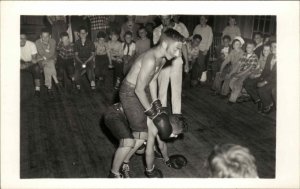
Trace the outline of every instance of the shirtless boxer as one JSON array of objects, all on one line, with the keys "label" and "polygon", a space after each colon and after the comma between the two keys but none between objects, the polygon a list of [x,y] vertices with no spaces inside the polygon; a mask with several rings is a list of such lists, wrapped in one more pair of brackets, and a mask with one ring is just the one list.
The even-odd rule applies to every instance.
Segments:
[{"label": "shirtless boxer", "polygon": [[123,159],[129,159],[140,146],[147,140],[146,155],[146,167],[145,175],[151,178],[156,177],[162,177],[162,172],[154,167],[154,145],[156,136],[163,140],[168,139],[172,133],[172,130],[167,113],[163,111],[162,106],[157,94],[157,78],[161,69],[164,65],[166,61],[180,56],[182,46],[183,46],[184,37],[179,33],[172,29],[167,29],[164,33],[160,42],[159,45],[145,52],[137,58],[123,82],[120,89],[120,99],[126,116],[135,139],[135,146],[127,153],[122,154]]}]

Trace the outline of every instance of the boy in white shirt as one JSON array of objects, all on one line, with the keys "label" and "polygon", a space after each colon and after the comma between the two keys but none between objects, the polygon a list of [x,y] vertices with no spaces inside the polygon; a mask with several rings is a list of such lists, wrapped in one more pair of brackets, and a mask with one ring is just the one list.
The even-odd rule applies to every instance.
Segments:
[{"label": "boy in white shirt", "polygon": [[21,31],[20,39],[21,53],[20,61],[21,63],[21,71],[27,71],[31,73],[33,75],[35,87],[35,91],[34,96],[40,97],[40,68],[38,64],[37,63],[37,50],[36,45],[32,42],[27,40],[27,36],[26,36],[25,32]]}]

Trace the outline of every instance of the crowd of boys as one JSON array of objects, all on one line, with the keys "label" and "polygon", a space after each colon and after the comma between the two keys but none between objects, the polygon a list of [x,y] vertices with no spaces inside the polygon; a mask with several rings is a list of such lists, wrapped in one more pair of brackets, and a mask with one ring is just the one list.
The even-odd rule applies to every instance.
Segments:
[{"label": "crowd of boys", "polygon": [[[146,23],[136,23],[136,16],[128,16],[120,28],[111,23],[109,17],[98,16],[90,16],[84,19],[90,19],[92,25],[90,38],[89,29],[85,26],[81,26],[74,32],[76,41],[72,43],[73,36],[67,33],[67,28],[59,34],[59,38],[51,38],[51,33],[49,29],[43,29],[40,34],[40,38],[34,43],[27,40],[25,31],[21,30],[21,70],[32,72],[35,84],[35,96],[40,97],[41,77],[42,72],[50,98],[54,98],[52,80],[56,86],[59,92],[63,92],[65,84],[64,72],[71,82],[73,91],[78,94],[81,90],[80,83],[81,76],[86,73],[90,83],[91,91],[96,92],[96,88],[103,85],[109,69],[114,69],[114,89],[119,92],[121,102],[112,106],[109,116],[106,116],[107,124],[120,143],[115,155],[111,171],[109,177],[117,178],[124,177],[129,178],[129,161],[131,156],[146,143],[145,151],[146,167],[145,175],[151,178],[163,176],[160,170],[154,166],[155,140],[167,166],[176,168],[178,161],[173,159],[168,156],[166,141],[170,138],[175,138],[184,131],[187,125],[181,112],[182,82],[183,73],[191,75],[190,83],[191,87],[203,86],[203,75],[206,75],[209,52],[214,47],[216,60],[212,63],[213,95],[219,95],[223,98],[228,98],[228,104],[240,103],[251,100],[258,105],[258,112],[265,114],[269,113],[274,109],[276,101],[276,41],[270,41],[260,33],[255,33],[253,41],[245,42],[237,25],[234,17],[230,17],[228,26],[223,30],[222,43],[218,46],[212,46],[213,40],[212,28],[207,23],[209,17],[200,15],[200,24],[196,25],[191,36],[184,23],[180,22],[179,16],[159,16],[160,22],[156,26],[154,20]],[[167,96],[169,83],[171,87],[171,108],[167,108]],[[257,177],[256,167],[249,175]],[[57,31],[52,28],[52,33]],[[243,149],[240,151],[249,152]],[[229,177],[227,174],[222,177]]]}]

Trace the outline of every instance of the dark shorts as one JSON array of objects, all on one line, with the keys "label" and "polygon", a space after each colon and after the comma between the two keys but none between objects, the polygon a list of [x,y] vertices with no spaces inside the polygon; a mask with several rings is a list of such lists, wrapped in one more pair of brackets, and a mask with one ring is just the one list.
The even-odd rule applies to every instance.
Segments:
[{"label": "dark shorts", "polygon": [[110,106],[107,110],[106,114],[105,115],[105,124],[111,132],[115,138],[119,140],[122,139],[130,138],[133,139],[133,136],[128,124],[128,123],[123,113],[115,109],[114,106]]},{"label": "dark shorts", "polygon": [[129,83],[125,78],[121,86],[119,94],[121,102],[123,106],[124,111],[128,120],[129,124],[130,127],[133,132],[148,132],[147,122],[147,118],[145,114],[144,113],[145,110],[135,93],[135,85]]}]

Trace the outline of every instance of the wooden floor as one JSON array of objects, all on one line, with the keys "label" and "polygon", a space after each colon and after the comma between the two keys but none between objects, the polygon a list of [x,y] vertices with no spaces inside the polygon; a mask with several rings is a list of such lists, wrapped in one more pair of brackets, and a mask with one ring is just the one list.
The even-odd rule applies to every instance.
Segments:
[{"label": "wooden floor", "polygon": [[[53,100],[49,100],[44,86],[40,98],[33,97],[33,84],[30,74],[21,73],[21,102],[20,106],[21,114],[21,163],[21,178],[106,178],[109,172],[116,142],[110,134],[101,120],[103,114],[108,106],[112,103],[114,98],[111,81],[111,72],[104,87],[100,88],[95,95],[91,93],[87,80],[83,77],[82,84],[83,90],[81,94],[75,95],[68,93],[58,96]],[[189,120],[190,125],[188,133],[182,138],[168,143],[169,154],[183,154],[188,160],[188,165],[179,171],[166,167],[161,160],[154,160],[157,167],[161,169],[165,177],[194,178],[203,178],[208,177],[208,171],[206,160],[214,145],[222,143],[236,143],[249,148],[256,158],[260,178],[275,178],[276,120],[276,113],[274,112],[267,116],[263,116],[257,113],[255,105],[250,102],[231,106],[227,105],[226,100],[212,95],[208,85],[202,88],[184,89],[184,95],[182,105],[183,113]],[[144,177],[144,164],[143,157],[134,155],[130,163],[133,177]]]}]

